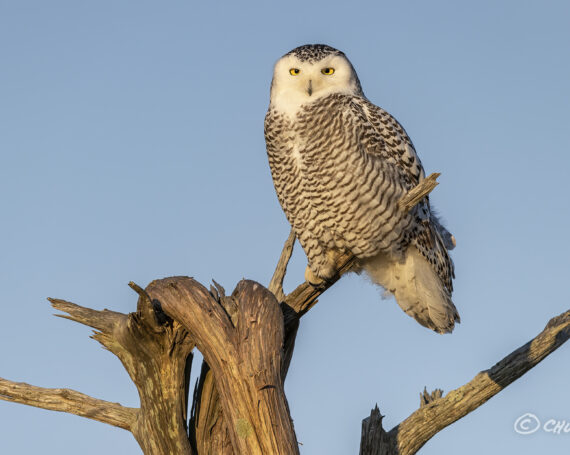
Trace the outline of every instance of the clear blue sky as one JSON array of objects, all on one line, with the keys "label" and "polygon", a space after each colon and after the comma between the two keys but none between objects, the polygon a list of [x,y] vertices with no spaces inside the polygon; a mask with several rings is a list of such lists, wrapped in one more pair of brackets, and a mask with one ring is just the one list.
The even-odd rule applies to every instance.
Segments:
[{"label": "clear blue sky", "polygon": [[[267,284],[289,228],[275,196],[265,155],[263,126],[273,62],[299,44],[322,42],[344,50],[358,71],[366,96],[398,117],[411,136],[427,171],[443,173],[432,200],[457,238],[455,300],[463,320],[452,335],[440,336],[421,327],[361,277],[348,276],[335,286],[303,320],[286,388],[303,455],[358,454],[361,421],[378,402],[389,429],[417,409],[422,388],[449,390],[461,385],[540,332],[549,318],[568,309],[570,207],[568,181],[570,162],[570,3],[563,1],[394,2],[380,1],[199,2],[179,1],[13,1],[0,1],[0,279],[3,300],[0,334],[0,376],[47,387],[69,387],[100,398],[137,407],[137,393],[117,359],[89,338],[89,329],[53,316],[45,297],[60,297],[94,308],[133,311],[137,296],[126,286],[130,279],[144,286],[154,278],[188,274],[207,284],[212,277],[231,290],[242,276]],[[423,454],[464,453],[568,454],[570,436],[540,432],[524,437],[513,430],[515,418],[529,411],[542,419],[570,419],[570,346],[565,346],[493,400],[439,434],[423,448]],[[77,417],[0,401],[0,452],[14,454],[141,453],[130,433]],[[300,248],[296,250],[287,284],[289,291],[301,281],[306,261]]]}]

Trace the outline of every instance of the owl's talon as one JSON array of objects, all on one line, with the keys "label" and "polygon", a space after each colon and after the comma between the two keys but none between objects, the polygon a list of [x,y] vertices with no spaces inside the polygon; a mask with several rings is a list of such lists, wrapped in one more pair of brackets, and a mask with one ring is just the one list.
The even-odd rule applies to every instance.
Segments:
[{"label": "owl's talon", "polygon": [[305,279],[310,285],[314,287],[318,287],[322,286],[325,282],[326,281],[322,278],[314,274],[312,270],[311,270],[309,266],[307,266],[305,272]]}]

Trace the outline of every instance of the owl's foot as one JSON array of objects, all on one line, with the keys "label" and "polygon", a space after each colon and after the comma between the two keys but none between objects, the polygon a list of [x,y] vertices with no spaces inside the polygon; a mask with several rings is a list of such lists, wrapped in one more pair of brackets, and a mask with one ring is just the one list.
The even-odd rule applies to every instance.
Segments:
[{"label": "owl's foot", "polygon": [[325,281],[324,279],[315,275],[309,266],[307,266],[305,272],[305,279],[308,283],[314,287],[320,287]]},{"label": "owl's foot", "polygon": [[325,255],[313,257],[309,262],[309,264],[306,268],[305,273],[305,280],[315,287],[319,287],[334,278],[337,273],[336,262],[338,258],[338,252],[334,250],[328,250]]},{"label": "owl's foot", "polygon": [[326,282],[333,278],[336,272],[335,267],[331,264],[326,267],[322,267],[316,274],[309,266],[306,267],[305,274],[305,280],[310,283],[314,287],[320,287]]}]

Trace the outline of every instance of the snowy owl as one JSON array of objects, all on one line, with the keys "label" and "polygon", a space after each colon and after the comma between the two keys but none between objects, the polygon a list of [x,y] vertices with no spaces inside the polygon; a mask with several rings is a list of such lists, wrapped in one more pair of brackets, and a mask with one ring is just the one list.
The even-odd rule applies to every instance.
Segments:
[{"label": "snowy owl", "polygon": [[448,252],[455,244],[454,238],[442,225],[431,209],[427,197],[408,212],[399,208],[398,201],[424,178],[424,170],[410,139],[400,124],[386,111],[370,102],[363,93],[359,79],[352,65],[343,52],[326,45],[302,45],[285,55],[275,63],[268,110],[265,120],[265,136],[270,167],[278,199],[308,258],[305,276],[310,283],[317,285],[335,275],[335,259],[343,252],[351,252],[357,259],[356,271],[365,271],[372,280],[394,296],[400,307],[422,325],[441,333],[451,332],[460,318],[451,298],[454,267]]}]

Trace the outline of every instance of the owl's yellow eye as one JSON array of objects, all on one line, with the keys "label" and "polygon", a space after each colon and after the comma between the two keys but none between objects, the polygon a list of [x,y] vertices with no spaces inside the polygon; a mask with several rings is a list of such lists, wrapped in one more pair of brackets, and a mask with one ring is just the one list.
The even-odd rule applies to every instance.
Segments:
[{"label": "owl's yellow eye", "polygon": [[295,76],[299,75],[300,71],[300,69],[296,68],[291,68],[289,71],[291,75]]},{"label": "owl's yellow eye", "polygon": [[322,74],[327,75],[331,75],[335,72],[334,68],[330,67],[326,67],[321,70]]}]

